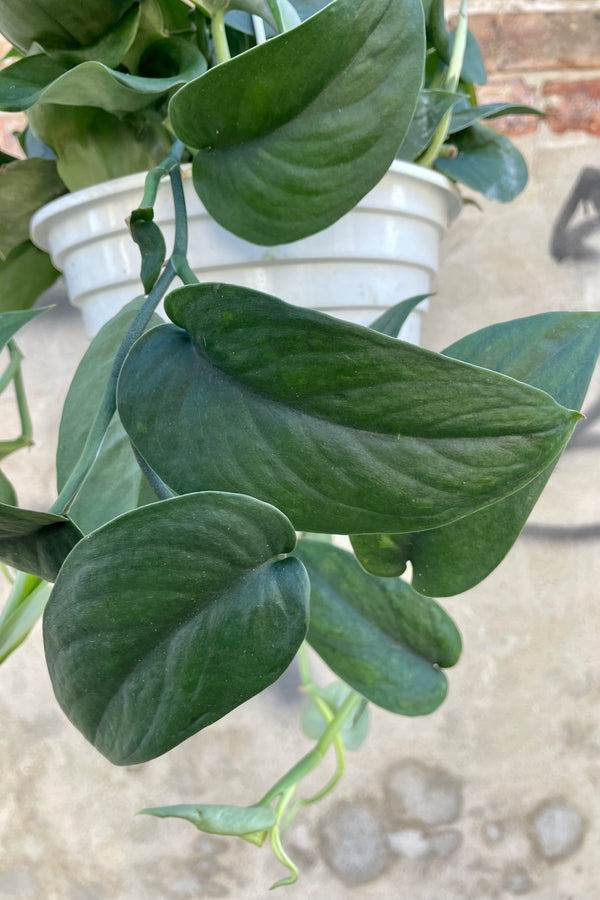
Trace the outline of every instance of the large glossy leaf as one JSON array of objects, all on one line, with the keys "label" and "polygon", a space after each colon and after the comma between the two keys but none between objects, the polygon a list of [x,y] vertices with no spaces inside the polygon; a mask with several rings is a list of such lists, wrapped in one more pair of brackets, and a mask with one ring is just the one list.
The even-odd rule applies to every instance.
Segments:
[{"label": "large glossy leaf", "polygon": [[198,49],[188,41],[176,38],[159,40],[148,49],[158,69],[165,69],[170,73],[163,77],[145,77],[121,72],[96,61],[85,62],[66,70],[61,63],[44,55],[37,55],[19,60],[7,69],[0,71],[0,108],[9,111],[25,110],[37,103],[46,103],[71,106],[98,107],[109,113],[120,114],[138,111],[178,86],[202,74],[206,69],[206,62]]},{"label": "large glossy leaf", "polygon": [[459,152],[456,157],[441,157],[436,160],[434,167],[454,180],[461,182],[491,199],[503,202],[510,202],[521,192],[527,183],[528,173],[524,158],[508,138],[493,131],[483,125],[474,125],[469,128],[453,135],[452,142]]},{"label": "large glossy leaf", "polygon": [[14,507],[8,504],[0,503],[0,561],[22,571],[38,576],[49,581],[55,581],[59,570],[66,557],[82,536],[76,526],[67,518],[46,513]]},{"label": "large glossy leaf", "polygon": [[117,22],[134,4],[136,0],[88,0],[84,3],[78,3],[71,0],[0,0],[0,32],[6,36],[10,42],[24,51],[28,50],[34,41],[48,47],[68,48],[91,43]]},{"label": "large glossy leaf", "polygon": [[302,540],[296,553],[307,568],[311,585],[311,619],[307,640],[333,671],[357,691],[376,704],[395,713],[412,716],[431,713],[446,697],[447,681],[440,668],[455,665],[461,652],[461,639],[454,623],[434,600],[420,595],[400,579],[378,579],[364,572],[350,553],[326,543]]},{"label": "large glossy leaf", "polygon": [[41,104],[29,110],[28,116],[36,133],[56,154],[60,177],[71,191],[125,175],[147,170],[158,164],[168,153],[173,139],[163,126],[140,113],[121,118],[113,115],[99,108],[87,107],[73,107],[50,104]]},{"label": "large glossy leaf", "polygon": [[133,764],[159,756],[268,686],[287,668],[304,637],[307,628],[309,586],[305,570],[297,560],[283,557],[294,549],[295,534],[288,520],[276,509],[246,496],[208,493],[174,498],[128,513],[84,538],[64,565],[47,606],[44,621],[46,658],[57,699],[71,721],[97,749],[117,765]]},{"label": "large glossy leaf", "polygon": [[[197,490],[238,491],[272,502],[289,516],[298,530],[333,533],[415,530],[435,527],[497,500],[531,480],[560,452],[579,415],[561,407],[543,393],[496,374],[461,363],[349,323],[240,287],[208,284],[183,287],[167,297],[165,308],[176,325],[161,325],[138,340],[123,367],[118,387],[118,409],[127,432],[151,467],[177,494]],[[397,523],[395,528],[377,527],[384,521]]]},{"label": "large glossy leaf", "polygon": [[[64,406],[60,425],[57,454],[57,477],[58,491],[62,489],[78,460],[94,418],[104,395],[115,355],[145,298],[137,298],[102,328],[87,350],[72,380]],[[119,417],[115,414],[94,464],[70,510],[70,516],[85,533],[92,531],[109,520],[144,503],[155,500],[135,459],[129,439],[120,422]],[[162,321],[156,314],[149,325],[157,325]]]},{"label": "large glossy leaf", "polygon": [[[44,47],[38,42],[39,48],[68,68],[90,60],[95,60],[103,63],[111,68],[115,68],[120,64],[136,38],[140,24],[142,5],[136,3],[113,25],[100,34],[97,40],[92,43],[67,49],[63,48]],[[144,0],[144,9],[147,5],[149,0]]]},{"label": "large glossy leaf", "polygon": [[58,176],[55,162],[45,159],[38,158],[21,160],[0,167],[0,203],[2,210],[2,217],[0,221],[0,258],[4,258],[14,249],[29,240],[29,223],[32,215],[39,207],[66,192],[66,188]]},{"label": "large glossy leaf", "polygon": [[[361,535],[352,538],[354,550],[365,568],[379,575],[401,574],[410,558],[413,568],[413,584],[417,590],[437,596],[449,596],[469,589],[489,575],[509,551],[530,514],[554,468],[550,466],[527,486],[504,500],[443,528],[412,535]],[[600,315],[596,313],[567,313],[544,314],[489,327],[455,343],[444,352],[450,356],[482,365],[544,389],[562,403],[576,408],[581,406],[600,350]]]},{"label": "large glossy leaf", "polygon": [[0,350],[4,348],[9,340],[25,325],[30,321],[48,310],[48,307],[34,310],[4,311],[0,313]]},{"label": "large glossy leaf", "polygon": [[10,252],[4,261],[0,261],[0,312],[11,310],[22,310],[30,308],[44,291],[52,285],[59,276],[59,272],[53,267],[49,254],[38,249],[30,241],[26,241]]},{"label": "large glossy leaf", "polygon": [[412,118],[421,84],[424,59],[424,25],[420,0],[337,0],[300,26],[215,68],[174,94],[169,107],[171,125],[179,138],[190,147],[198,148],[193,167],[195,188],[214,218],[228,229],[254,243],[272,244],[295,240],[330,225],[351,208],[380,180],[392,161]]},{"label": "large glossy leaf", "polygon": [[407,133],[399,149],[395,158],[411,162],[418,158],[426,149],[429,145],[439,124],[446,113],[462,99],[462,95],[440,90],[421,90],[414,116]]}]

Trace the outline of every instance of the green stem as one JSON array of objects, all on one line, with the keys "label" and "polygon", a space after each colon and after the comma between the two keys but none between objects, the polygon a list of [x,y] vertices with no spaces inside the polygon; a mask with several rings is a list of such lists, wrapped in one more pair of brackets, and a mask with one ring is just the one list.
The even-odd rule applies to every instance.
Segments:
[{"label": "green stem", "polygon": [[277,818],[276,823],[270,830],[269,835],[271,846],[276,857],[290,872],[289,876],[279,880],[271,886],[271,890],[281,886],[293,884],[298,880],[298,868],[286,852],[281,843],[281,835],[280,826],[287,807],[292,798],[296,788],[295,784],[288,788],[279,801],[276,811]]},{"label": "green stem", "polygon": [[9,355],[9,362],[7,367],[0,377],[0,393],[2,393],[13,379],[20,366],[21,361],[23,357],[13,341],[9,340],[7,344],[7,348]]},{"label": "green stem", "polygon": [[[453,48],[447,74],[443,85],[444,89],[450,92],[455,92],[458,86],[464,60],[468,32],[467,17],[467,0],[461,0]],[[433,166],[447,137],[452,115],[452,108],[442,118],[428,148],[416,161],[418,165],[429,168]]]},{"label": "green stem", "polygon": [[260,802],[267,803],[285,794],[289,789],[297,784],[320,764],[339,734],[343,726],[353,713],[362,700],[359,694],[352,692],[335,713],[314,748],[298,761],[265,795]]},{"label": "green stem", "polygon": [[173,170],[180,165],[182,155],[185,149],[185,147],[179,139],[175,139],[169,153],[165,159],[155,167],[147,173],[145,182],[144,193],[140,206],[141,209],[147,209],[151,208],[155,205],[158,189],[161,181],[166,175],[170,175]]},{"label": "green stem", "polygon": [[211,20],[211,30],[217,59],[218,63],[222,63],[231,59],[231,55],[226,35],[224,17],[225,19],[225,8],[216,9]]},{"label": "green stem", "polygon": [[14,376],[15,390],[22,430],[22,440],[29,444],[32,442],[33,429],[25,393],[20,364]]}]

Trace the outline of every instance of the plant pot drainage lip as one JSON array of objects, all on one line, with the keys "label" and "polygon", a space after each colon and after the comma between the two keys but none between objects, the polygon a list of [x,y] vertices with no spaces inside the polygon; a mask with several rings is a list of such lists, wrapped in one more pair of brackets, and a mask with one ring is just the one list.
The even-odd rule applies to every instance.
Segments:
[{"label": "plant pot drainage lip", "polygon": [[[132,190],[140,190],[142,186],[140,180],[147,173],[139,172],[90,186],[64,195],[50,202],[34,213],[31,220],[30,231],[32,241],[41,248],[47,250],[47,234],[49,220],[72,209],[81,209],[88,205],[94,204],[99,200]],[[403,175],[427,182],[447,192],[448,198],[448,220],[451,221],[457,216],[462,204],[459,192],[452,183],[441,173],[400,160],[394,160],[388,171],[394,174]],[[183,167],[185,177],[190,168],[189,164]]]}]

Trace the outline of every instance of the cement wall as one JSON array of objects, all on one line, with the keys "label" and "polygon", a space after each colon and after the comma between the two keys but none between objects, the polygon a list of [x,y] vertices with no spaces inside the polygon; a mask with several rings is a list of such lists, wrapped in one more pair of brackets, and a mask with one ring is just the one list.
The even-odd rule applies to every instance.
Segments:
[{"label": "cement wall", "polygon": [[[564,457],[522,538],[494,575],[472,593],[445,602],[463,633],[465,653],[450,677],[449,699],[435,715],[413,721],[374,711],[370,740],[349,758],[347,776],[330,799],[303,812],[285,842],[303,870],[300,883],[281,894],[291,900],[413,898],[417,900],[497,900],[523,894],[535,900],[596,900],[600,883],[600,625],[597,608],[600,555],[600,379],[596,379],[576,441]],[[299,732],[294,670],[282,683],[157,761],[119,770],[101,758],[65,720],[54,701],[45,669],[39,629],[0,669],[0,900],[196,900],[213,897],[266,900],[269,885],[283,874],[269,853],[233,839],[203,836],[186,823],[133,816],[141,807],[180,802],[252,802],[310,746]],[[549,251],[554,223],[584,167],[599,167],[598,137],[588,130],[553,131],[547,121],[519,140],[531,168],[531,183],[519,200],[508,206],[467,207],[447,238],[438,287],[425,328],[425,344],[439,350],[466,332],[500,320],[555,309],[600,309],[600,210],[582,200],[577,221],[589,223],[585,240],[573,234],[561,263]],[[7,461],[6,472],[19,485],[21,502],[42,508],[53,500],[54,425],[69,379],[86,344],[77,315],[63,307],[52,316],[32,323],[23,334],[26,384],[33,403],[36,447]],[[511,3],[505,6],[594,10],[599,3]],[[0,398],[2,430],[17,430],[10,397]]]}]

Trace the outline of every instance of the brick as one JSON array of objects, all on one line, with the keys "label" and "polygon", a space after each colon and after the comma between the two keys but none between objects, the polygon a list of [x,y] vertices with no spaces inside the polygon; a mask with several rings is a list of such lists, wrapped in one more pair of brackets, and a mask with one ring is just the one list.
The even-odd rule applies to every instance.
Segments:
[{"label": "brick", "polygon": [[479,40],[488,72],[531,71],[568,68],[575,69],[600,67],[600,10],[569,12],[541,12],[473,15],[469,17],[469,27]]},{"label": "brick", "polygon": [[[504,102],[532,106],[540,109],[537,90],[522,78],[500,78],[492,76],[487,85],[478,87],[477,92],[478,103],[482,104],[497,102]],[[539,127],[541,118],[537,116],[515,115],[510,115],[488,120],[486,124],[497,132],[512,137],[535,133]]]},{"label": "brick", "polygon": [[545,82],[542,89],[543,95],[549,98],[545,106],[545,111],[548,116],[547,121],[551,130],[556,133],[563,133],[567,131],[583,131],[596,136],[600,136],[600,77],[598,78],[567,81],[554,80]]}]

